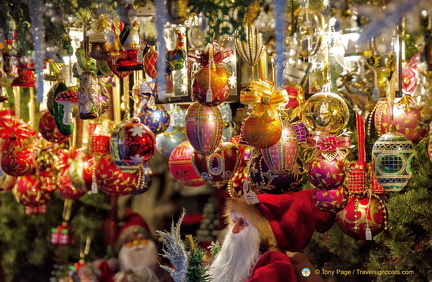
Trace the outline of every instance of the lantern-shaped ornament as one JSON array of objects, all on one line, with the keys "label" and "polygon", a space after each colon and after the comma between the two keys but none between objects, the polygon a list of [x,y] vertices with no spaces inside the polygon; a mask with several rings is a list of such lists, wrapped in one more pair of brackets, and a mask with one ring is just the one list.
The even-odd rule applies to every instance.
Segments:
[{"label": "lantern-shaped ornament", "polygon": [[273,173],[278,174],[286,174],[292,169],[293,165],[296,161],[297,157],[297,149],[298,149],[296,132],[290,123],[286,121],[283,124],[282,133],[281,137],[277,143],[269,148],[261,149],[261,153],[264,160],[266,164]]},{"label": "lantern-shaped ornament", "polygon": [[349,198],[348,202],[345,208],[336,214],[336,220],[339,226],[344,233],[356,239],[363,240],[372,240],[372,237],[378,234],[386,228],[387,219],[386,214],[385,205],[379,197],[375,195],[356,195]]},{"label": "lantern-shaped ornament", "polygon": [[170,156],[168,164],[169,165],[169,169],[174,179],[178,180],[182,184],[186,186],[195,187],[204,185],[207,182],[201,178],[195,170],[192,164],[192,157],[194,150],[189,141],[184,141],[174,148]]},{"label": "lantern-shaped ornament", "polygon": [[373,159],[375,176],[381,186],[387,191],[400,191],[408,182],[412,176],[412,167],[411,169],[412,162],[415,156],[415,151],[413,143],[405,135],[392,131],[379,137],[373,146],[372,151],[372,155]]},{"label": "lantern-shaped ornament", "polygon": [[345,178],[345,165],[343,160],[336,158],[330,161],[318,154],[314,159],[308,166],[308,178],[311,183],[317,188],[327,190],[335,189],[342,185]]},{"label": "lantern-shaped ornament", "polygon": [[[12,191],[13,194],[18,203],[26,206],[26,214],[39,213],[39,209],[31,209],[33,208],[43,206],[51,199],[51,192],[46,190],[40,189],[41,183],[35,174],[31,174],[18,177],[17,182]],[[40,210],[43,211],[43,209]]]},{"label": "lantern-shaped ornament", "polygon": [[313,193],[313,198],[314,202],[318,209],[322,211],[332,213],[336,213],[340,211],[345,208],[348,202],[348,194],[346,188],[343,186],[339,186],[341,187],[335,189],[329,190],[315,189]]},{"label": "lantern-shaped ornament", "polygon": [[162,155],[166,157],[170,157],[171,153],[174,149],[177,146],[182,142],[187,140],[185,129],[181,127],[177,127],[169,126],[166,131],[165,131],[161,133],[156,136],[156,148],[158,152]]},{"label": "lantern-shaped ornament", "polygon": [[302,121],[310,133],[311,132],[318,132],[330,135],[334,135],[340,133],[347,126],[349,118],[349,109],[345,101],[337,94],[329,92],[321,92],[312,95],[305,103],[302,117]]},{"label": "lantern-shaped ornament", "polygon": [[235,173],[238,169],[240,158],[240,152],[236,145],[230,142],[222,142],[216,150],[212,153],[208,155],[201,155],[195,151],[192,156],[192,162],[195,170],[200,176],[203,179],[212,186],[218,188],[218,189],[224,186],[233,177]]},{"label": "lantern-shaped ornament", "polygon": [[211,107],[205,106],[197,102],[196,102],[189,106],[185,116],[185,121],[186,133],[193,148],[199,153],[203,155],[211,154],[218,146],[222,139],[223,129],[223,120],[220,108],[216,107]]}]

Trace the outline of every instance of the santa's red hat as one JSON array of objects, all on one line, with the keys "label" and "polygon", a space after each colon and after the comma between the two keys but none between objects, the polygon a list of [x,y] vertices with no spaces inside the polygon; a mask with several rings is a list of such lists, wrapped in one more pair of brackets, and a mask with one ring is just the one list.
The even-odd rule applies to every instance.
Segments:
[{"label": "santa's red hat", "polygon": [[139,234],[143,234],[145,239],[152,238],[151,233],[147,223],[141,215],[128,209],[125,213],[125,223],[121,227],[119,231],[117,243],[117,250],[119,250],[123,244],[127,242],[127,241],[132,235]]},{"label": "santa's red hat", "polygon": [[231,212],[236,212],[249,221],[258,229],[261,238],[269,248],[273,246],[283,250],[295,252],[300,251],[308,244],[315,231],[322,232],[329,229],[334,222],[334,214],[322,212],[315,205],[313,201],[313,189],[308,189],[303,191],[280,194],[281,195],[265,194],[257,196],[260,202],[254,205],[248,205],[243,198],[233,199],[227,199],[226,207],[227,217]]}]

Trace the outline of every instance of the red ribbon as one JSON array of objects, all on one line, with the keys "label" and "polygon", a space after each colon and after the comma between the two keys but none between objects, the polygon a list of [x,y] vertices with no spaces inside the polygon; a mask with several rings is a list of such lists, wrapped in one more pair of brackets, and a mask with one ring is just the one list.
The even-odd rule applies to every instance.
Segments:
[{"label": "red ribbon", "polygon": [[317,147],[320,151],[325,152],[331,152],[336,151],[339,149],[345,148],[351,145],[351,142],[350,137],[338,136],[340,137],[332,136],[325,136],[315,135],[307,138],[307,144],[312,147]]},{"label": "red ribbon", "polygon": [[15,146],[22,146],[22,140],[35,136],[36,136],[36,131],[30,127],[31,126],[23,121],[18,119],[13,116],[14,112],[10,110],[4,110],[0,112],[0,138],[4,140],[3,148],[8,148],[11,142]]},{"label": "red ribbon", "polygon": [[[218,65],[221,65],[228,62],[233,56],[234,55],[232,49],[228,48],[223,48],[219,46],[215,41],[213,44],[213,62]],[[210,56],[209,51],[205,51],[207,52],[189,52],[188,55],[188,61],[191,63],[198,63],[203,67],[208,67],[210,63],[211,63],[209,58]]]}]

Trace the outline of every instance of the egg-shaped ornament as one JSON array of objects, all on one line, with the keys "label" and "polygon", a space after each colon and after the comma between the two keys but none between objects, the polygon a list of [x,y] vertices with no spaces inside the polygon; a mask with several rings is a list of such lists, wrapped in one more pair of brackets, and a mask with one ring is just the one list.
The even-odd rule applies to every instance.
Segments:
[{"label": "egg-shaped ornament", "polygon": [[372,240],[372,237],[380,233],[386,228],[387,218],[385,206],[382,200],[376,195],[368,196],[370,195],[356,195],[349,198],[345,208],[336,214],[336,220],[338,225],[344,233],[356,239],[363,240]]},{"label": "egg-shaped ornament", "polygon": [[154,48],[153,46],[144,54],[143,59],[143,68],[145,72],[149,77],[154,79],[157,77],[156,62],[158,57],[158,53]]},{"label": "egg-shaped ornament", "polygon": [[298,146],[296,133],[294,129],[290,123],[284,120],[282,127],[282,133],[281,137],[277,143],[269,148],[261,149],[261,153],[264,160],[266,164],[271,171],[276,174],[285,174],[289,172],[292,168],[295,161],[296,163]]},{"label": "egg-shaped ornament", "polygon": [[166,131],[165,131],[161,133],[156,136],[156,148],[158,152],[162,155],[166,157],[170,157],[171,153],[174,149],[177,146],[182,142],[187,140],[187,137],[185,129],[181,127],[177,127],[169,126]]},{"label": "egg-shaped ornament", "polygon": [[391,118],[390,108],[386,99],[380,100],[377,104],[374,119],[374,124],[376,129],[380,135],[387,133],[390,129],[390,125],[393,124],[396,132],[406,135],[413,143],[417,143],[427,135],[429,131],[429,127],[426,125],[420,125],[422,120],[423,107],[419,106],[418,107],[412,106],[414,99],[411,95],[405,95],[401,98],[396,99],[393,108],[393,121]]},{"label": "egg-shaped ornament", "polygon": [[71,135],[63,135],[59,130],[56,124],[54,116],[47,110],[46,110],[41,113],[41,115],[38,123],[38,127],[40,134],[41,132],[42,137],[51,142],[56,143],[61,143],[67,140],[70,136]]},{"label": "egg-shaped ornament", "polygon": [[219,65],[212,64],[212,65],[208,67],[204,67],[199,70],[195,76],[195,80],[193,83],[193,94],[197,101],[202,104],[206,106],[216,106],[224,102],[228,99],[229,95],[229,87],[228,78],[230,77],[230,73],[223,67]]},{"label": "egg-shaped ornament", "polygon": [[121,166],[131,166],[137,169],[139,165],[149,160],[154,154],[156,141],[153,132],[145,125],[140,122],[139,118],[135,117],[128,122],[119,129],[118,134],[118,152],[121,163]]},{"label": "egg-shaped ornament", "polygon": [[73,186],[83,191],[91,191],[92,188],[94,167],[96,160],[89,154],[84,153],[79,155],[74,159],[72,161],[69,166],[67,170],[67,174]]},{"label": "egg-shaped ornament", "polygon": [[155,98],[151,98],[150,101],[140,103],[137,110],[137,116],[140,120],[142,124],[146,125],[155,134],[159,134],[165,131],[168,127],[170,123],[170,116],[164,105],[158,104],[151,102]]},{"label": "egg-shaped ornament", "polygon": [[30,208],[42,206],[50,201],[52,192],[44,189],[40,189],[42,183],[38,178],[36,174],[31,174],[18,177],[16,184],[12,189],[12,193],[17,202],[25,206],[26,206],[26,213],[31,212],[31,209],[27,209],[27,207],[31,207]]},{"label": "egg-shaped ornament", "polygon": [[195,187],[205,185],[206,181],[202,179],[199,175],[195,170],[192,164],[192,156],[194,152],[194,148],[192,146],[189,141],[184,141],[174,148],[169,158],[168,164],[170,172],[174,179],[178,180],[182,184],[186,186]]},{"label": "egg-shaped ornament", "polygon": [[330,135],[334,135],[342,132],[347,125],[349,120],[349,109],[347,103],[337,94],[329,92],[321,92],[312,95],[305,103],[303,108],[302,121],[310,133],[311,132],[318,132]]},{"label": "egg-shaped ornament", "polygon": [[185,126],[188,139],[193,148],[199,153],[205,155],[211,154],[219,145],[222,139],[223,130],[224,124],[220,108],[218,107],[211,107],[205,106],[197,102],[195,102],[188,107],[185,117]]},{"label": "egg-shaped ornament", "polygon": [[253,148],[242,141],[240,135],[237,135],[230,138],[230,142],[236,145],[240,152],[240,158],[239,165],[237,171],[238,172],[243,172],[243,171],[248,165],[248,163],[252,156],[252,152]]},{"label": "egg-shaped ornament", "polygon": [[345,208],[348,202],[348,192],[344,186],[340,186],[340,187],[335,189],[329,190],[315,189],[313,193],[313,199],[315,204],[319,210],[330,213],[336,213],[340,211]]},{"label": "egg-shaped ornament", "polygon": [[230,142],[222,142],[214,152],[208,155],[202,155],[195,151],[192,156],[192,163],[196,172],[210,185],[219,189],[228,183],[238,169],[240,158],[240,152],[236,145]]},{"label": "egg-shaped ornament", "polygon": [[321,189],[328,190],[335,189],[342,185],[344,181],[346,173],[345,172],[345,165],[344,161],[337,158],[329,161],[321,155],[317,155],[308,165],[308,179],[316,188]]},{"label": "egg-shaped ornament", "polygon": [[[326,23],[324,15],[318,11],[310,8],[301,7],[301,8],[295,10],[294,13],[293,21],[291,24],[287,24],[288,29],[287,34],[292,34],[294,36],[286,39],[291,41],[286,43],[290,44],[296,44],[299,49],[299,57],[309,57],[314,55],[320,51],[322,46],[324,36],[326,27]],[[287,15],[287,19],[292,19],[292,15]]]},{"label": "egg-shaped ornament", "polygon": [[416,153],[414,146],[411,140],[403,134],[391,131],[381,136],[380,136],[374,144],[372,150],[372,157],[373,159],[375,176],[379,184],[388,192],[395,191],[399,191],[404,188],[412,177],[412,163]]},{"label": "egg-shaped ornament", "polygon": [[293,169],[288,173],[283,175],[279,175],[272,172],[267,166],[262,156],[259,152],[254,152],[253,156],[249,163],[249,178],[252,190],[257,191],[261,193],[276,194],[281,194],[292,191],[296,190],[301,181],[302,175],[302,166],[299,160],[293,165]]},{"label": "egg-shaped ornament", "polygon": [[98,160],[95,165],[95,176],[97,187],[101,190],[108,195],[113,196],[120,196],[132,194],[138,189],[140,188],[141,184],[139,181],[139,175],[137,172],[131,173],[126,173],[119,169],[112,161],[110,155],[105,155]]},{"label": "egg-shaped ornament", "polygon": [[280,140],[282,133],[282,123],[281,119],[277,116],[271,116],[265,113],[260,117],[256,117],[250,116],[245,119],[242,125],[241,132],[242,137],[246,142],[247,144],[256,148],[261,149],[267,148],[273,146]]}]

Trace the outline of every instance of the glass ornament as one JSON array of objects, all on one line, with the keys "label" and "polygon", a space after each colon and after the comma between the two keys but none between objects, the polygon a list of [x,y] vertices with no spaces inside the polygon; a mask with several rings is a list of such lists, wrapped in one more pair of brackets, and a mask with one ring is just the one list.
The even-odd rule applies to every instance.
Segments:
[{"label": "glass ornament", "polygon": [[184,141],[186,141],[187,137],[185,129],[181,127],[177,127],[169,126],[166,131],[165,131],[161,133],[156,136],[156,148],[158,152],[162,155],[166,157],[169,157],[174,148]]},{"label": "glass ornament", "polygon": [[412,176],[412,168],[411,166],[416,152],[413,143],[403,134],[392,131],[381,136],[374,144],[372,150],[372,157],[373,159],[375,176],[381,186],[387,191],[399,191],[404,187],[405,187]]},{"label": "glass ornament", "polygon": [[269,116],[266,111],[261,117],[256,117],[250,116],[246,118],[242,125],[241,132],[242,137],[247,143],[247,144],[256,148],[261,149],[267,148],[273,146],[280,140],[282,133],[282,123],[281,119],[277,116]]},{"label": "glass ornament", "polygon": [[344,161],[337,158],[329,161],[324,157],[322,155],[318,155],[312,162],[308,164],[308,178],[311,183],[317,188],[327,190],[335,189],[342,185],[344,181],[345,177],[345,166]]},{"label": "glass ornament", "polygon": [[345,101],[337,94],[329,92],[320,92],[313,95],[305,102],[302,117],[302,121],[310,133],[311,132],[318,132],[332,135],[340,133],[347,126],[349,118],[349,108]]},{"label": "glass ornament", "polygon": [[72,185],[78,189],[84,191],[92,191],[93,176],[94,166],[96,161],[90,154],[86,153],[81,153],[75,158],[74,158],[67,169],[67,175],[70,180]]},{"label": "glass ornament", "polygon": [[56,143],[61,143],[67,140],[70,137],[67,135],[63,135],[59,130],[55,122],[54,116],[47,110],[42,112],[38,123],[38,127],[40,134],[41,132],[42,137],[51,142]]},{"label": "glass ornament", "polygon": [[332,213],[336,213],[340,211],[345,208],[348,202],[348,194],[346,188],[343,186],[339,186],[341,187],[335,189],[329,190],[315,189],[313,193],[313,199],[315,204],[319,210],[326,212]]},{"label": "glass ornament", "polygon": [[29,174],[27,175],[23,175],[17,178],[17,184],[12,188],[12,193],[17,202],[23,205],[33,207],[44,205],[51,199],[52,192],[47,190],[40,189],[42,183],[38,178],[36,174]]},{"label": "glass ornament", "polygon": [[204,67],[199,70],[195,76],[195,80],[193,84],[193,94],[197,101],[204,105],[209,106],[216,106],[226,101],[229,95],[229,89],[228,80],[230,73],[224,68],[218,65],[212,64],[214,66]]},{"label": "glass ornament", "polygon": [[149,127],[151,131],[155,134],[159,134],[165,131],[168,127],[170,123],[170,116],[164,105],[158,104],[150,104],[150,102],[146,103],[140,103],[138,110],[137,111],[137,117],[140,119],[141,123]]}]

